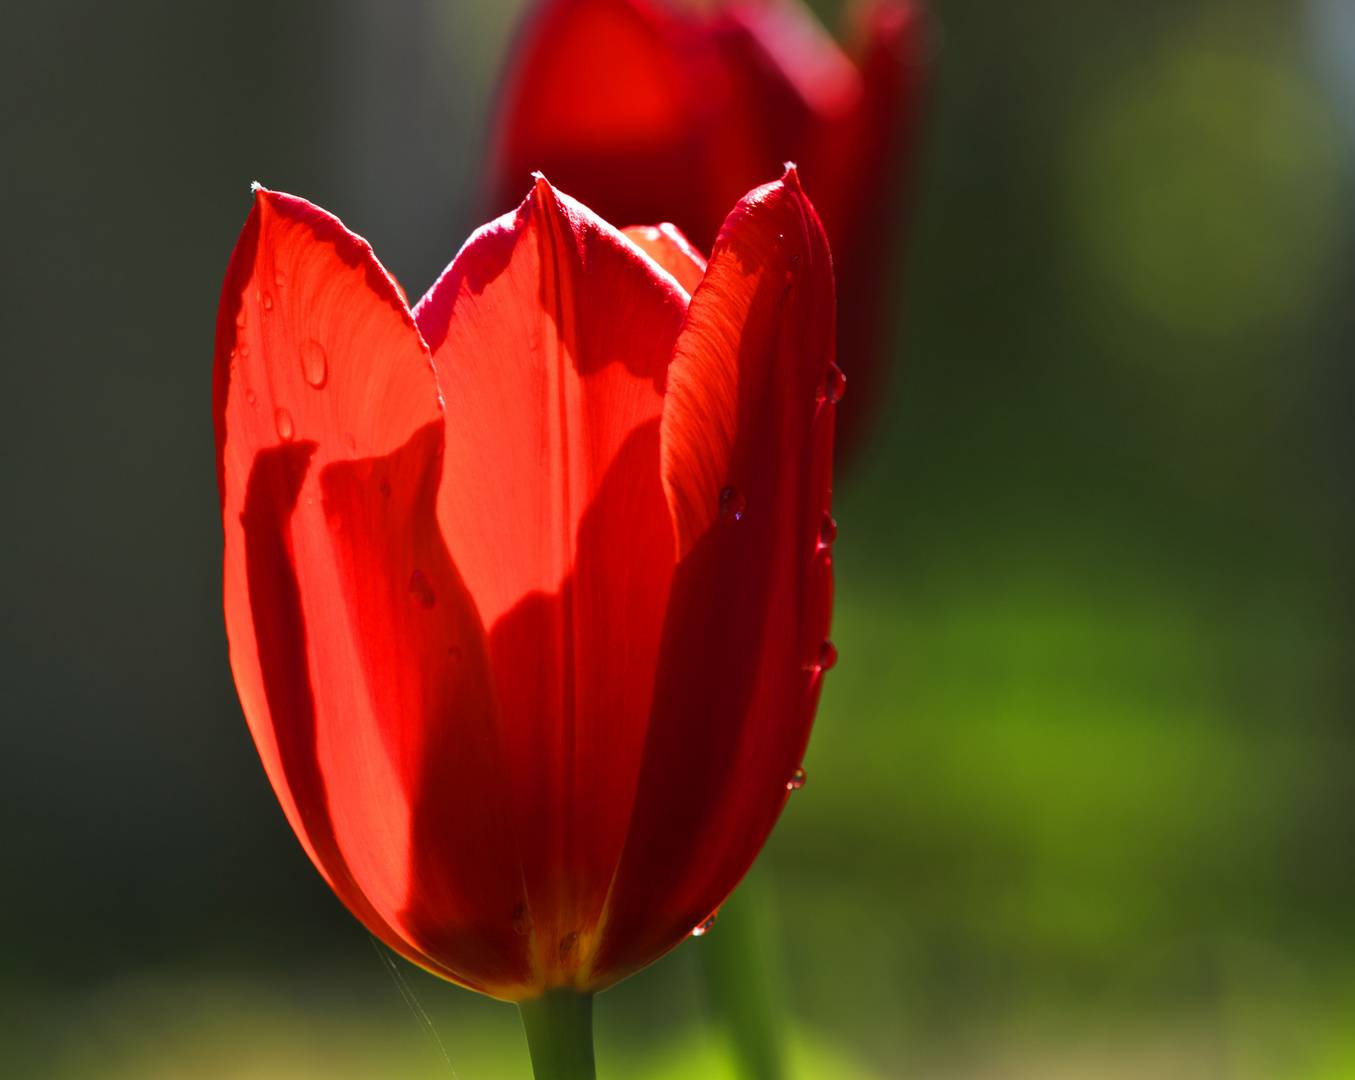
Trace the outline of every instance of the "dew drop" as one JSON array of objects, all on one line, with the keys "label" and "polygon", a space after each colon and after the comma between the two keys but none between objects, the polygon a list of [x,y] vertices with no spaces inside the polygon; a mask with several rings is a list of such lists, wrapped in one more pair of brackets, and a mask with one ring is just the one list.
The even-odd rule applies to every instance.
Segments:
[{"label": "dew drop", "polygon": [[837,526],[835,520],[828,511],[824,511],[822,516],[820,532],[820,543],[826,546],[831,544],[835,541],[837,534]]},{"label": "dew drop", "polygon": [[391,493],[391,486],[388,479],[383,478],[379,483],[379,489],[382,495],[386,497],[389,497]]},{"label": "dew drop", "polygon": [[280,407],[275,410],[275,424],[278,435],[285,442],[289,442],[293,439],[294,433],[293,418],[286,408]]},{"label": "dew drop", "polygon": [[255,392],[251,389],[246,391],[246,400],[248,404],[253,405],[257,400]]},{"label": "dew drop", "polygon": [[239,355],[243,358],[247,358],[250,354],[250,347],[247,343],[243,343],[238,346]]},{"label": "dew drop", "polygon": [[517,935],[524,937],[530,934],[533,927],[533,920],[526,904],[520,903],[515,906],[512,915],[512,927]]},{"label": "dew drop", "polygon": [[826,400],[834,405],[843,398],[846,386],[846,377],[836,363],[831,362],[824,383],[820,388],[816,396],[819,401]]},{"label": "dew drop", "polygon": [[458,645],[451,645],[448,650],[448,654],[453,662],[459,662],[462,657],[462,648]]},{"label": "dew drop", "polygon": [[731,519],[735,521],[740,521],[745,511],[746,500],[737,487],[731,485],[723,488],[720,493],[719,500],[719,515],[721,519]]},{"label": "dew drop", "polygon": [[301,367],[306,382],[315,389],[322,389],[327,382],[328,372],[326,351],[317,341],[307,339],[299,348]]},{"label": "dew drop", "polygon": [[425,609],[430,609],[435,606],[436,599],[434,591],[430,583],[422,571],[415,570],[410,578],[409,591]]},{"label": "dew drop", "polygon": [[804,788],[807,778],[804,768],[797,768],[792,775],[791,779],[786,784],[787,790],[794,791]]},{"label": "dew drop", "polygon": [[273,306],[273,299],[271,293],[268,291],[264,291],[262,295],[262,305],[265,310],[272,310]]},{"label": "dew drop", "polygon": [[241,328],[246,327],[247,316],[246,309],[242,307],[237,314],[236,321],[236,325]]},{"label": "dew drop", "polygon": [[578,931],[571,931],[563,936],[560,941],[558,949],[558,953],[559,957],[562,962],[567,962],[576,949],[580,935]]},{"label": "dew drop", "polygon": [[712,928],[716,921],[718,910],[712,913],[692,930],[692,936],[697,937],[704,936]]},{"label": "dew drop", "polygon": [[802,663],[803,670],[817,675],[833,668],[837,662],[838,654],[836,649],[831,640],[825,638],[821,644],[818,655],[811,660],[807,659]]}]

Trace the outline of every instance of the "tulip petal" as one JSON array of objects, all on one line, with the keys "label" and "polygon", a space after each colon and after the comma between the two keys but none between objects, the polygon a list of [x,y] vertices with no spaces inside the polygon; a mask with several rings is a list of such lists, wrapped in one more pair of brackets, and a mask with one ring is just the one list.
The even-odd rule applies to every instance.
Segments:
[{"label": "tulip petal", "polygon": [[[669,187],[682,164],[682,149],[690,138],[684,56],[671,45],[678,22],[643,0],[563,0],[540,6],[524,26],[504,84],[508,91],[494,127],[498,139],[493,151],[496,198],[504,210],[518,201],[533,172],[544,170],[570,191],[583,182],[588,206],[604,206],[610,221],[653,220],[644,193],[655,183]],[[618,174],[607,162],[624,166]]]},{"label": "tulip petal", "polygon": [[639,247],[678,282],[690,296],[705,275],[707,261],[674,224],[665,222],[655,226],[630,226],[622,230],[623,234]]},{"label": "tulip petal", "polygon": [[821,523],[829,509],[834,401],[832,270],[824,234],[792,168],[782,180],[750,193],[730,215],[717,241],[705,279],[695,291],[671,367],[661,427],[664,480],[680,562],[674,577],[633,819],[588,977],[604,986],[669,949],[720,904],[750,866],[780,811],[806,744],[822,674],[821,655],[831,609],[831,555]]},{"label": "tulip petal", "polygon": [[837,278],[839,310],[837,347],[839,362],[853,386],[838,415],[838,460],[854,455],[885,397],[890,370],[889,339],[891,290],[897,300],[897,281],[892,261],[902,201],[906,193],[906,165],[914,147],[927,68],[925,57],[926,20],[921,6],[896,0],[875,0],[852,7],[854,54],[865,90],[859,108],[836,120],[815,126],[800,162],[806,188],[813,196],[832,244]]},{"label": "tulip petal", "polygon": [[507,787],[503,742],[483,628],[437,530],[436,495],[442,464],[443,424],[430,357],[399,290],[362,241],[325,213],[290,196],[259,190],[227,275],[218,322],[214,404],[225,545],[224,592],[231,661],[243,708],[273,787],[306,851],[347,906],[380,938],[416,962],[473,987],[506,995],[531,978],[531,955],[512,922],[523,895]]},{"label": "tulip petal", "polygon": [[859,107],[863,90],[858,72],[812,11],[797,0],[743,0],[729,5],[729,21],[746,32],[757,55],[741,54],[740,59],[744,76],[750,80],[770,80],[774,75],[793,87],[800,100],[818,117],[832,119],[849,115]]},{"label": "tulip petal", "polygon": [[717,44],[698,22],[671,5],[645,0],[555,0],[539,5],[516,43],[495,128],[497,139],[491,155],[492,199],[503,210],[515,203],[530,171],[541,170],[612,222],[650,222],[671,218],[703,251],[708,248],[729,209],[745,191],[776,176],[782,157],[766,158],[758,125],[762,118],[741,95]]},{"label": "tulip petal", "polygon": [[476,233],[416,310],[417,321],[432,349],[446,412],[447,463],[438,504],[442,536],[485,622],[502,701],[523,863],[538,956],[548,986],[572,982],[591,938],[624,838],[635,791],[674,556],[670,517],[659,474],[659,428],[667,369],[688,297],[654,262],[590,212],[540,179],[518,210]]},{"label": "tulip petal", "polygon": [[857,0],[846,6],[848,51],[831,38],[802,0],[728,0],[706,4],[674,4],[656,0],[539,0],[516,43],[504,82],[490,170],[490,197],[498,211],[515,205],[530,170],[542,170],[602,216],[616,222],[673,221],[701,251],[708,252],[730,207],[749,189],[774,179],[787,159],[798,161],[804,189],[814,201],[834,254],[840,310],[837,356],[855,388],[837,419],[839,461],[852,454],[868,431],[890,375],[891,301],[898,301],[892,257],[916,130],[927,69],[925,8],[913,0]]}]

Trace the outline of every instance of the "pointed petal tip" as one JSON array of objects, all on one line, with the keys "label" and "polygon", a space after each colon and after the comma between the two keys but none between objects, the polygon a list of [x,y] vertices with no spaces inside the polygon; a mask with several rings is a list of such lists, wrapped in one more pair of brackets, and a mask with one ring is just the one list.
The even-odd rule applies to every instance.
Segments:
[{"label": "pointed petal tip", "polygon": [[540,170],[532,172],[533,185],[518,209],[518,214],[535,209],[542,212],[552,208],[558,210],[563,209],[562,194],[546,177]]}]

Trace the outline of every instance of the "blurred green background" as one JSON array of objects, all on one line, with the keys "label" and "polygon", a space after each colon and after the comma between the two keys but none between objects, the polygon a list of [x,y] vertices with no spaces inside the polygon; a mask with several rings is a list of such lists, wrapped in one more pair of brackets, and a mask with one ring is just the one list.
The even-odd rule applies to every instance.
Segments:
[{"label": "blurred green background", "polygon": [[[1355,1078],[1355,332],[1352,169],[1355,164],[1355,0],[936,0],[941,46],[897,296],[905,314],[899,376],[876,443],[838,486],[839,665],[829,680],[799,791],[752,881],[796,1076],[846,1078]],[[267,787],[232,691],[219,605],[220,540],[208,400],[217,291],[255,180],[316,200],[366,237],[412,295],[420,294],[480,219],[476,185],[493,80],[521,3],[493,0],[57,1],[0,8],[0,1075],[18,1078],[527,1078],[528,1060],[515,1011],[402,968],[446,1050],[427,1037],[367,939],[309,866]],[[728,1064],[688,945],[598,1000],[603,1077],[723,1077]]]}]

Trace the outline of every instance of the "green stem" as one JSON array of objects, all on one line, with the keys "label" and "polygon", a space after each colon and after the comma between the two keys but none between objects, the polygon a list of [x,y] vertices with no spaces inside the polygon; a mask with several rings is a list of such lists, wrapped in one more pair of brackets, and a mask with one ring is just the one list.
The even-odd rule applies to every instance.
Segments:
[{"label": "green stem", "polygon": [[698,949],[709,1004],[715,1019],[729,1040],[737,1076],[742,1080],[782,1080],[785,1074],[781,1048],[780,1019],[768,977],[766,947],[760,925],[763,905],[754,879],[749,878],[726,900],[712,929],[700,939]]},{"label": "green stem", "polygon": [[592,995],[579,993],[569,989],[550,990],[539,997],[519,1002],[518,1006],[527,1038],[535,1080],[597,1080],[593,1046]]}]

